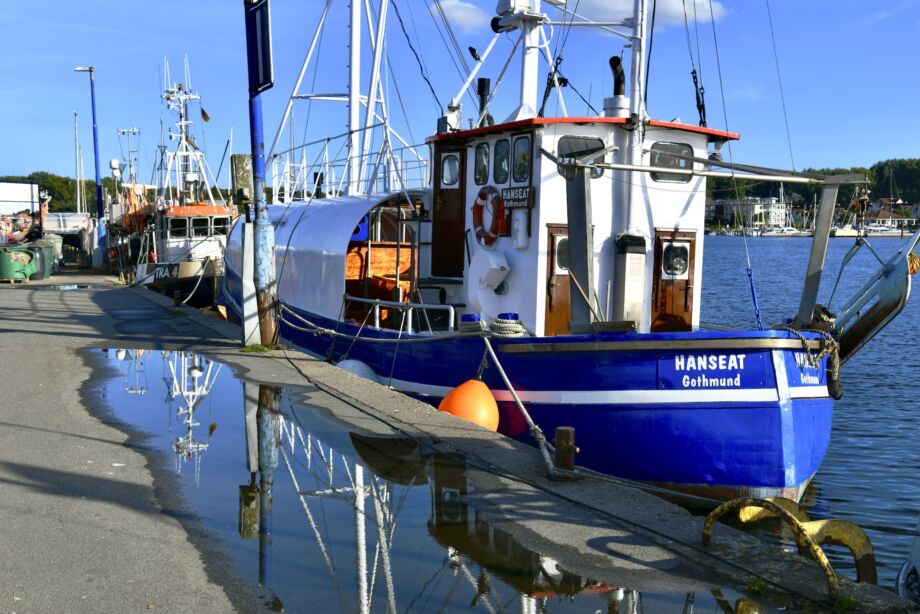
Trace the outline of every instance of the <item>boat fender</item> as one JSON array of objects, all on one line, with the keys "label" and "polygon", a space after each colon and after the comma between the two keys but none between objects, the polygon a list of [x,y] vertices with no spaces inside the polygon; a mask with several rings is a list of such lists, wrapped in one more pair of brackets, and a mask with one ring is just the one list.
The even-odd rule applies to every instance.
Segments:
[{"label": "boat fender", "polygon": [[360,360],[352,359],[345,359],[339,362],[338,362],[336,366],[359,377],[378,383],[380,383],[377,375],[370,366]]},{"label": "boat fender", "polygon": [[481,379],[471,379],[456,387],[443,398],[438,407],[438,411],[445,412],[483,427],[494,432],[498,430],[499,420],[499,414],[497,404],[489,388]]},{"label": "boat fender", "polygon": [[[507,220],[503,201],[497,189],[492,186],[485,186],[479,191],[472,207],[473,221],[473,229],[479,242],[486,247],[493,245],[498,237],[507,234]],[[488,204],[491,208],[491,221],[490,228],[486,230],[483,223],[483,211]]]}]

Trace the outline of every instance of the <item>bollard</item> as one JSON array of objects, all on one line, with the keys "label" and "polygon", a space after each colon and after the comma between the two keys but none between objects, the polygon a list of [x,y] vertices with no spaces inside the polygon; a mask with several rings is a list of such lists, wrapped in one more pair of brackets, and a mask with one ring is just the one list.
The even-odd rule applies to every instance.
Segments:
[{"label": "bollard", "polygon": [[575,445],[574,427],[560,426],[555,430],[555,466],[560,469],[569,470],[574,470],[575,462],[575,455],[579,450]]}]

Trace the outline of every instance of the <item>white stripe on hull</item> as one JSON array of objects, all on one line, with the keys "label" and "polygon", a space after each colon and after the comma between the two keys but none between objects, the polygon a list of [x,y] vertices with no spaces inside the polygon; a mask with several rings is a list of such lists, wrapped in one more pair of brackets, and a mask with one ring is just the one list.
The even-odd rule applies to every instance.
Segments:
[{"label": "white stripe on hull", "polygon": [[[674,404],[679,403],[778,402],[778,395],[776,389],[750,389],[644,390],[555,391],[515,391],[523,402],[542,404],[577,405],[590,405],[594,404],[613,405]],[[437,397],[444,397],[453,388],[406,381],[394,378],[389,386],[398,391]],[[826,386],[804,386],[789,388],[791,398],[826,398],[828,394]],[[506,390],[490,390],[497,401],[513,401],[511,393]]]}]

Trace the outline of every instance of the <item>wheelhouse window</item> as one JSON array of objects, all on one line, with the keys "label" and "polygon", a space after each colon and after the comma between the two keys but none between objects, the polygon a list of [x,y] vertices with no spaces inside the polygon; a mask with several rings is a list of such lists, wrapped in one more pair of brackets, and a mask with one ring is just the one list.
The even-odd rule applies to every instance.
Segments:
[{"label": "wheelhouse window", "polygon": [[188,238],[188,220],[185,218],[171,218],[169,221],[169,238]]},{"label": "wheelhouse window", "polygon": [[474,180],[476,185],[484,185],[488,183],[489,175],[489,160],[490,154],[489,143],[478,143],[475,148],[474,175]]},{"label": "wheelhouse window", "polygon": [[[687,156],[693,156],[693,150],[690,145],[681,143],[658,142],[652,145],[650,152],[650,166],[657,167],[692,170],[692,161],[676,157],[674,155]],[[651,176],[654,181],[688,183],[692,175],[661,172],[652,172]]]},{"label": "wheelhouse window", "polygon": [[495,142],[493,168],[493,180],[496,185],[507,184],[509,177],[509,164],[510,144],[507,139],[502,139]]},{"label": "wheelhouse window", "polygon": [[513,149],[513,164],[512,175],[514,182],[523,183],[529,181],[530,172],[531,150],[531,140],[530,136],[522,136],[515,139]]},{"label": "wheelhouse window", "polygon": [[198,218],[192,218],[192,237],[206,237],[209,235],[210,223],[210,218],[206,217],[202,217]]},{"label": "wheelhouse window", "polygon": [[229,233],[230,223],[230,217],[213,217],[213,235],[226,235]]},{"label": "wheelhouse window", "polygon": [[[600,138],[581,136],[573,136],[570,135],[561,137],[558,143],[558,158],[579,158],[594,152],[598,152],[605,149],[604,142]],[[602,161],[602,157],[598,156],[594,161],[597,162]]]},{"label": "wheelhouse window", "polygon": [[448,187],[458,185],[460,173],[459,157],[457,154],[451,153],[442,156],[441,167],[441,185]]},{"label": "wheelhouse window", "polygon": [[555,258],[556,274],[565,274],[570,268],[569,243],[569,239],[563,236],[558,238],[555,249]]}]

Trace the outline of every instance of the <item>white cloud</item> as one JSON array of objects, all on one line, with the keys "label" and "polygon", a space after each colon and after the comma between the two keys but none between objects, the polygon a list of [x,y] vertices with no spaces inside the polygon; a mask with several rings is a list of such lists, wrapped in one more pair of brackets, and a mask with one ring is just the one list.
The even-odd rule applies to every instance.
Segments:
[{"label": "white cloud", "polygon": [[[632,15],[634,4],[633,0],[577,0],[578,14],[595,21],[615,21]],[[676,24],[684,24],[684,0],[658,0],[656,12],[656,26]],[[687,0],[686,7],[688,20],[692,23],[694,19],[694,8],[697,21],[704,22],[710,22],[710,0]],[[727,12],[721,2],[713,0],[712,5],[712,14],[717,21]],[[576,5],[575,1],[569,0],[568,7],[572,10]]]},{"label": "white cloud", "polygon": [[[436,4],[438,4],[444,12],[452,26],[465,33],[480,31],[484,28],[488,28],[491,20],[491,16],[475,5],[465,0],[437,0]],[[432,4],[432,11],[436,13],[437,9]]]}]

